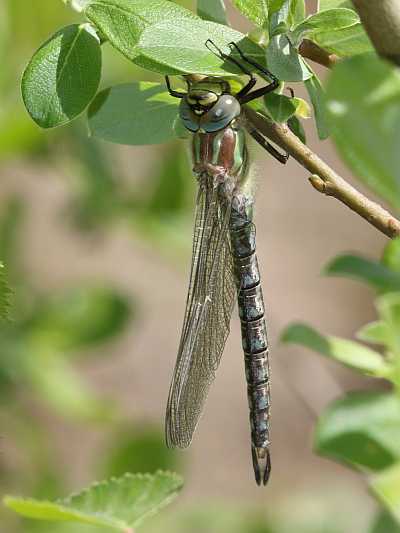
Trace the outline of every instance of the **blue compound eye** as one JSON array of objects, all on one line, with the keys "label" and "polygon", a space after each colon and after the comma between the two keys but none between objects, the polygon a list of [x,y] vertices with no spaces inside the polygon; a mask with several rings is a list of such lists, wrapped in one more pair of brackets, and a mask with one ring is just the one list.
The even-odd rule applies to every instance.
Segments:
[{"label": "blue compound eye", "polygon": [[195,115],[190,106],[186,100],[186,98],[182,98],[179,109],[179,115],[184,125],[189,131],[194,132],[198,131],[200,127],[200,118]]},{"label": "blue compound eye", "polygon": [[218,100],[212,108],[205,114],[203,116],[201,120],[201,128],[208,133],[214,132],[222,129],[229,125],[232,121],[240,115],[241,109],[240,105],[237,99],[231,95],[226,94],[220,96]]}]

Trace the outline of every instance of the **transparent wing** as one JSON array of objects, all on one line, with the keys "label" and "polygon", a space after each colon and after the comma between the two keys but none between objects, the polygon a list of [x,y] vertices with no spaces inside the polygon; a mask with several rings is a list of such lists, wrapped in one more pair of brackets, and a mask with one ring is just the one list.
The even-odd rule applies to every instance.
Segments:
[{"label": "transparent wing", "polygon": [[170,389],[166,415],[166,438],[168,446],[187,447],[190,443],[211,384],[220,361],[229,330],[230,321],[236,292],[235,288],[228,232],[231,207],[229,203],[220,201],[217,188],[212,186],[211,179],[208,184],[200,188],[197,203],[195,222],[191,274],[183,327],[178,354]]}]

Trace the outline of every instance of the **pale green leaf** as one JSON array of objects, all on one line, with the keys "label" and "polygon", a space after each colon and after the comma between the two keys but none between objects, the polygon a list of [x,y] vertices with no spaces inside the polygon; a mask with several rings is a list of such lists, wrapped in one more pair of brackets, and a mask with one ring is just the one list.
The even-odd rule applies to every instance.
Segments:
[{"label": "pale green leaf", "polygon": [[[242,74],[241,70],[232,62],[222,59],[207,48],[206,43],[209,39],[226,54],[232,54],[228,44],[235,41],[243,53],[254,61],[265,66],[265,55],[264,50],[249,39],[244,34],[223,25],[199,19],[197,20],[182,20],[177,24],[172,24],[170,20],[163,21],[148,27],[143,31],[136,50],[140,52],[143,63],[149,68],[153,68],[152,65],[157,65],[157,71],[161,73],[190,73],[225,76],[229,73]],[[232,55],[238,59],[239,55],[235,51]],[[255,67],[248,66],[251,71]]]},{"label": "pale green leaf", "polygon": [[305,101],[299,98],[292,98],[276,93],[270,93],[263,98],[269,115],[275,122],[282,123],[286,123],[293,115],[301,116],[306,119],[307,111],[307,105]]},{"label": "pale green leaf", "polygon": [[382,321],[376,321],[367,324],[361,328],[356,335],[358,339],[368,343],[378,344],[383,345],[387,342],[388,336],[388,332],[387,325]]},{"label": "pale green leaf", "polygon": [[[168,0],[89,0],[85,8],[85,15],[101,32],[113,46],[129,59],[142,66],[142,62],[137,50],[136,46],[142,32],[150,25],[162,21],[170,21],[171,26],[177,26],[184,20],[198,20],[197,16],[190,11]],[[153,70],[157,70],[157,65],[152,65]]]},{"label": "pale green leaf", "polygon": [[386,371],[386,366],[384,360],[380,354],[369,348],[358,343],[351,341],[331,336],[324,336],[320,334],[312,328],[304,324],[292,324],[283,333],[281,338],[282,342],[298,344],[314,350],[320,354],[335,360],[351,368],[359,371],[367,375],[372,375],[379,376]]},{"label": "pale green leaf", "polygon": [[371,52],[374,50],[373,46],[362,25],[359,23],[350,27],[333,31],[314,32],[310,37],[314,42],[327,51],[335,54],[341,57],[349,57],[366,53]]},{"label": "pale green leaf", "polygon": [[389,510],[400,526],[400,461],[398,463],[374,476],[370,480],[370,486],[373,492],[381,502],[385,508]]},{"label": "pale green leaf", "polygon": [[24,73],[22,81],[22,93],[25,105],[33,120],[43,128],[51,128],[67,123],[83,112],[96,94],[99,85],[101,73],[101,52],[99,40],[88,31],[86,25],[72,25],[64,28],[55,34],[36,51]]},{"label": "pale green leaf", "polygon": [[90,0],[63,0],[64,3],[69,6],[74,10],[78,12],[79,13],[83,11]]},{"label": "pale green leaf", "polygon": [[319,11],[336,8],[343,8],[354,9],[354,7],[351,0],[319,0],[318,5],[318,11]]},{"label": "pale green leaf", "polygon": [[298,53],[296,49],[289,40],[286,34],[281,34],[271,38],[267,48],[266,53],[268,67],[281,81],[290,81],[295,82],[304,81],[312,77],[312,73],[303,59]]},{"label": "pale green leaf", "polygon": [[308,17],[294,28],[291,34],[296,43],[300,43],[301,39],[306,38],[312,38],[313,33],[324,32],[335,32],[352,26],[359,22],[359,17],[353,10],[337,8],[335,9],[331,9],[314,14]]},{"label": "pale green leaf", "polygon": [[50,502],[6,496],[4,500],[5,505],[25,517],[39,520],[76,522],[78,524],[90,524],[107,527],[127,533],[142,522],[144,518],[155,513],[171,501],[182,487],[182,479],[175,474],[164,472],[159,472],[153,475],[147,474],[125,474],[123,477],[97,483],[85,490],[68,498],[54,502]]},{"label": "pale green leaf", "polygon": [[385,248],[382,260],[383,264],[388,268],[393,271],[400,274],[400,239],[399,237],[389,241]]},{"label": "pale green leaf", "polygon": [[269,18],[270,16],[281,8],[285,0],[233,0],[233,4],[241,13],[258,26],[264,28],[268,28]]},{"label": "pale green leaf", "polygon": [[88,116],[90,133],[95,136],[114,143],[134,145],[163,143],[170,139],[175,137],[174,123],[178,112],[178,100],[170,96],[164,85],[148,82],[135,82],[137,83],[119,85],[101,92],[90,106]]},{"label": "pale green leaf", "polygon": [[400,448],[398,444],[400,440],[400,398],[393,394],[378,392],[353,392],[332,403],[319,419],[315,433],[314,444],[316,451],[320,454],[348,464],[356,468],[378,471],[387,468],[400,460]]}]

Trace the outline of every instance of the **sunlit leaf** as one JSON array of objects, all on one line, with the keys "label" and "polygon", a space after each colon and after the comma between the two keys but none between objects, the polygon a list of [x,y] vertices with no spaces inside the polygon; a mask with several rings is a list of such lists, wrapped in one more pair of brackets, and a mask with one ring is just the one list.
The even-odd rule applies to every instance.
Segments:
[{"label": "sunlit leaf", "polygon": [[270,16],[281,8],[285,1],[286,0],[233,0],[233,3],[240,12],[250,20],[260,27],[267,28],[268,26]]},{"label": "sunlit leaf", "polygon": [[333,31],[318,32],[314,32],[311,37],[312,41],[313,41],[328,52],[333,53],[341,57],[349,57],[366,53],[373,52],[374,48],[369,38],[366,33],[362,24],[358,23],[350,27]]},{"label": "sunlit leaf", "polygon": [[300,43],[302,39],[306,37],[309,38],[315,33],[328,32],[335,32],[352,26],[359,22],[359,17],[353,10],[337,8],[323,11],[313,14],[308,17],[294,28],[291,34],[296,43]]},{"label": "sunlit leaf", "polygon": [[63,521],[97,525],[126,533],[133,532],[132,528],[137,526],[146,517],[155,513],[171,501],[182,487],[182,480],[175,474],[159,472],[154,475],[146,474],[125,474],[123,477],[97,483],[85,490],[68,498],[54,502],[39,501],[8,496],[4,498],[5,505],[19,514],[26,517],[40,520],[55,521]]},{"label": "sunlit leaf", "polygon": [[385,248],[382,260],[383,264],[391,270],[395,272],[400,274],[400,238],[396,238],[389,241]]},{"label": "sunlit leaf", "polygon": [[322,335],[312,328],[303,324],[293,324],[284,331],[281,338],[282,342],[298,344],[314,350],[320,354],[335,360],[351,368],[368,375],[380,375],[386,368],[384,360],[380,354],[367,347],[355,342],[335,337]]},{"label": "sunlit leaf", "polygon": [[72,25],[64,28],[55,34],[36,52],[25,70],[22,81],[22,92],[25,105],[33,120],[43,128],[51,128],[67,123],[83,112],[96,94],[99,85],[101,73],[101,52],[99,40],[92,33],[88,31],[86,25]]},{"label": "sunlit leaf", "polygon": [[271,38],[268,46],[266,52],[268,67],[280,80],[296,82],[306,80],[313,76],[305,62],[296,49],[291,43],[285,34],[281,34]]},{"label": "sunlit leaf", "polygon": [[381,470],[395,464],[400,458],[400,448],[398,444],[400,440],[400,398],[393,394],[379,392],[352,392],[330,405],[320,418],[317,425],[315,436],[315,447],[317,452],[336,460],[347,463],[356,468],[366,469],[373,471]]},{"label": "sunlit leaf", "polygon": [[307,115],[307,105],[305,101],[299,98],[292,98],[276,93],[269,93],[264,97],[264,101],[269,114],[274,121],[280,123],[286,123],[293,115],[302,116]]},{"label": "sunlit leaf", "polygon": [[400,526],[400,461],[398,463],[374,476],[370,480],[370,486],[375,494],[381,502],[385,508],[389,510]]},{"label": "sunlit leaf", "polygon": [[336,8],[343,8],[354,9],[354,7],[351,0],[319,0],[318,3],[318,9],[319,11]]}]

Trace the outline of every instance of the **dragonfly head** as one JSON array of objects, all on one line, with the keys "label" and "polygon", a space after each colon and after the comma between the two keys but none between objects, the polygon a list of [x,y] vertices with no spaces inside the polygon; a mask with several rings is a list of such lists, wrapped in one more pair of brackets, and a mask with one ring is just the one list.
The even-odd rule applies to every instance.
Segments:
[{"label": "dragonfly head", "polygon": [[200,130],[209,133],[221,130],[228,126],[232,121],[240,115],[241,109],[239,102],[230,92],[229,84],[224,80],[216,80],[205,78],[188,85],[188,92],[181,101],[180,110],[180,118],[187,129],[193,132]]}]

